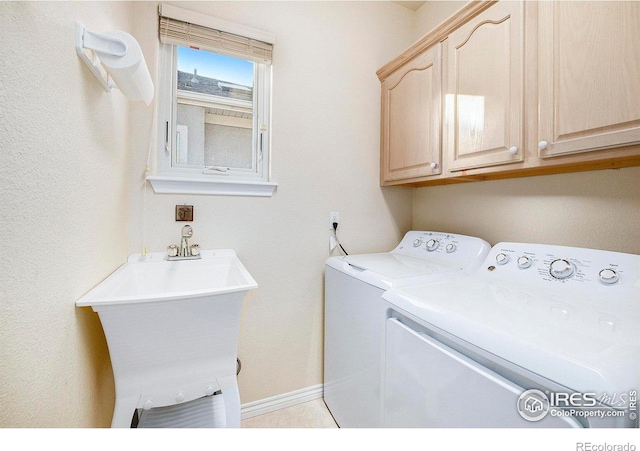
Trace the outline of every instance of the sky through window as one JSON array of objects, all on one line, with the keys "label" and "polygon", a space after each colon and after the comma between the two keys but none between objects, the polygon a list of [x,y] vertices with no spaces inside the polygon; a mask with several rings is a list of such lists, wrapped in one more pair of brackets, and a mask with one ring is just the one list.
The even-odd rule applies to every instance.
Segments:
[{"label": "sky through window", "polygon": [[253,63],[242,59],[221,55],[214,53],[182,47],[178,47],[178,70],[184,72],[193,73],[196,68],[198,75],[245,86],[253,87]]}]

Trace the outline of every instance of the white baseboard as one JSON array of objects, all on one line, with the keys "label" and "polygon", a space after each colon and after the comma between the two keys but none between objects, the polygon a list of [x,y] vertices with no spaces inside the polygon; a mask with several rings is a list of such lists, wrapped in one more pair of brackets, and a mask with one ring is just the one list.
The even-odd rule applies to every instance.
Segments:
[{"label": "white baseboard", "polygon": [[245,419],[264,414],[323,397],[323,384],[319,384],[314,386],[309,387],[278,395],[260,400],[247,403],[241,406],[241,419]]}]

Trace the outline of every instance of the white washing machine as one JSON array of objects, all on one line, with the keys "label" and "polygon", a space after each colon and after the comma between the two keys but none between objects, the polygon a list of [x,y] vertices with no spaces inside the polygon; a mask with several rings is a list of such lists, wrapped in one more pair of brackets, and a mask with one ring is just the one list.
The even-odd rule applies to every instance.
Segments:
[{"label": "white washing machine", "polygon": [[381,378],[382,353],[384,341],[385,309],[381,296],[386,290],[441,278],[451,278],[458,274],[474,271],[484,259],[491,246],[480,238],[436,232],[410,231],[404,237],[397,247],[390,252],[328,258],[325,270],[324,399],[339,427],[379,427],[381,423]]},{"label": "white washing machine", "polygon": [[390,290],[383,297],[387,301],[383,395],[383,426],[392,427],[637,427],[637,394],[640,384],[640,256],[588,249],[519,243],[499,243],[492,248],[484,263],[474,274],[461,277],[453,283],[447,280]]}]

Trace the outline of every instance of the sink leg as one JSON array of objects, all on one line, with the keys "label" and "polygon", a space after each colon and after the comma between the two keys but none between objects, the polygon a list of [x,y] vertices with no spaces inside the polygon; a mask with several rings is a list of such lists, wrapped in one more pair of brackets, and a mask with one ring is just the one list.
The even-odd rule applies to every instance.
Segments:
[{"label": "sink leg", "polygon": [[113,417],[112,419],[111,428],[130,428],[133,416],[136,409],[140,397],[131,397],[127,398],[121,399],[116,398]]},{"label": "sink leg", "polygon": [[226,414],[226,427],[231,428],[240,428],[241,410],[239,393],[237,381],[237,377],[234,375],[220,378],[217,379],[221,390],[224,401]]}]

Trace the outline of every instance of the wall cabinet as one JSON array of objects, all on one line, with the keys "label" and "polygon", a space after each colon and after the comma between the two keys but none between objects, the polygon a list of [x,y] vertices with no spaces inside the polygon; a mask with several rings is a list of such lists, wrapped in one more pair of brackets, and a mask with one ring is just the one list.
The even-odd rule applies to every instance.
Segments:
[{"label": "wall cabinet", "polygon": [[[640,165],[640,31],[640,2],[490,2],[470,2],[455,15],[377,72],[382,84],[381,185],[401,184],[418,186]],[[436,173],[428,171],[440,155],[442,162]],[[441,84],[442,88],[438,103],[433,98]],[[434,58],[441,52],[441,67]],[[425,109],[431,103],[431,112]]]},{"label": "wall cabinet", "polygon": [[443,129],[445,154],[448,158],[448,169],[452,171],[517,162],[524,160],[523,111],[524,81],[523,76],[523,43],[522,2],[507,1],[498,4],[483,12],[451,33],[443,43],[446,66],[444,97],[445,112]]},{"label": "wall cabinet", "polygon": [[437,177],[442,173],[441,145],[440,141],[441,101],[441,63],[440,46],[434,46],[400,67],[382,83],[382,108],[381,183]]},{"label": "wall cabinet", "polygon": [[539,130],[540,156],[544,158],[571,154],[640,143],[640,5],[635,2],[540,2],[538,13],[539,91]]}]

